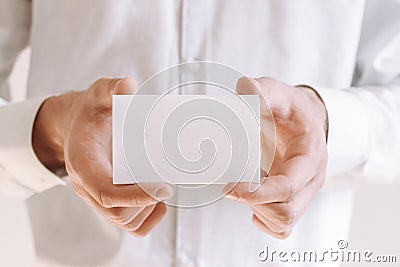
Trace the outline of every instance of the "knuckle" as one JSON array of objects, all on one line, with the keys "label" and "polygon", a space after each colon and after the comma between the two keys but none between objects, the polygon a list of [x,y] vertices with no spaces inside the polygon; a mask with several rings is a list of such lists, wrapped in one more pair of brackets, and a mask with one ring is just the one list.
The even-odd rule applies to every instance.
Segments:
[{"label": "knuckle", "polygon": [[132,220],[132,221],[126,224],[125,227],[128,230],[126,231],[134,232],[138,232],[138,228],[139,229],[141,224],[136,220]]},{"label": "knuckle", "polygon": [[108,216],[111,221],[117,224],[124,225],[129,223],[130,218],[129,218],[125,216],[124,217],[124,213],[122,208],[113,208],[109,209],[109,214]]},{"label": "knuckle", "polygon": [[137,206],[135,207],[146,206],[146,201],[144,200],[139,198],[139,197],[136,196],[132,198],[131,201],[132,205]]},{"label": "knuckle", "polygon": [[95,108],[96,113],[94,114],[94,118],[93,118],[96,125],[103,125],[110,119],[112,115],[112,110],[110,109],[112,108],[99,106],[96,110]]},{"label": "knuckle", "polygon": [[[318,129],[314,124],[310,123],[307,123],[303,125],[301,130],[300,132],[310,140],[311,145],[310,149],[314,150],[318,150],[320,145],[319,142],[320,144],[319,136],[315,134],[316,130]],[[298,111],[298,109],[293,109],[294,112]]]},{"label": "knuckle", "polygon": [[287,186],[286,185],[285,193],[286,197],[285,195],[285,203],[290,202],[294,197],[297,190],[297,186],[293,182],[289,182]]},{"label": "knuckle", "polygon": [[100,78],[92,84],[92,86],[87,90],[89,99],[94,99],[106,103],[108,103],[109,96],[114,87],[116,83],[119,79]]},{"label": "knuckle", "polygon": [[146,195],[142,196],[133,196],[133,197],[129,199],[130,206],[137,207],[144,207],[152,205],[157,201],[156,199],[150,196]]},{"label": "knuckle", "polygon": [[138,207],[147,206],[145,205],[144,205],[143,201],[136,196],[131,197],[128,201],[129,205],[129,206],[134,207]]}]

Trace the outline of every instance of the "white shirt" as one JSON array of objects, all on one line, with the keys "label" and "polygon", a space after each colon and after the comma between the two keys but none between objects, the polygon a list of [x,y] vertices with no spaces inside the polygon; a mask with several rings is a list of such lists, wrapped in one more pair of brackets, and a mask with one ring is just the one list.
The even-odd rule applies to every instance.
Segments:
[{"label": "white shirt", "polygon": [[[300,250],[305,249],[328,250],[335,247],[339,239],[346,239],[351,214],[352,192],[350,180],[371,179],[380,182],[400,177],[400,19],[400,0],[329,0],[323,1],[255,0],[251,1],[229,0],[158,0],[74,0],[62,1],[40,0],[0,0],[0,92],[4,99],[9,98],[7,79],[17,54],[24,47],[29,44],[32,51],[27,101],[3,106],[0,110],[0,195],[5,196],[33,196],[27,201],[38,266],[262,266],[269,265],[258,260],[257,253],[267,245],[272,249]],[[307,84],[316,88],[326,104],[329,120],[328,151],[329,155],[327,184],[297,224],[290,238],[284,241],[274,239],[256,229],[251,223],[251,210],[245,205],[226,200],[199,209],[169,209],[167,215],[148,237],[137,239],[121,233],[104,221],[75,196],[69,186],[56,186],[64,183],[61,179],[49,172],[36,158],[31,145],[31,131],[36,112],[47,95],[88,88],[97,78],[133,76],[140,82],[163,68],[179,63],[194,60],[207,60],[229,65],[252,77],[269,76],[291,84]],[[338,266],[339,262],[326,261],[315,266]],[[280,266],[278,261],[268,266]],[[313,266],[310,262],[298,266]]]}]

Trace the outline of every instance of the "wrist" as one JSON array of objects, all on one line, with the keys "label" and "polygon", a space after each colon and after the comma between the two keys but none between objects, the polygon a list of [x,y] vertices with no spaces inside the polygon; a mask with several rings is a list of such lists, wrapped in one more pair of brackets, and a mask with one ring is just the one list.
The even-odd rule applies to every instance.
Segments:
[{"label": "wrist", "polygon": [[37,113],[33,127],[32,136],[32,146],[38,158],[42,163],[46,167],[53,172],[57,173],[65,169],[64,150],[64,142],[68,115],[70,114],[72,103],[79,93],[77,92],[70,93],[46,99]]},{"label": "wrist", "polygon": [[325,134],[326,139],[326,141],[328,137],[329,123],[327,111],[324,101],[315,89],[307,85],[299,85],[295,87],[302,89],[306,93],[308,97],[315,106],[316,108],[316,114],[320,115],[320,122],[321,120],[323,130]]}]

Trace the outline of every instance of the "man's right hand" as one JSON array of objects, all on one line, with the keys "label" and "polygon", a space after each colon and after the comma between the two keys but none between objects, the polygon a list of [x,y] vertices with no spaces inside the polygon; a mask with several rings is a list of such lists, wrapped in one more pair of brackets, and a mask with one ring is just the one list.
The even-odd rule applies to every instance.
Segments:
[{"label": "man's right hand", "polygon": [[116,226],[138,237],[146,235],[162,219],[166,212],[166,205],[159,201],[172,196],[172,189],[166,184],[153,184],[113,185],[112,180],[112,94],[134,94],[137,88],[136,80],[129,78],[123,79],[101,79],[97,81],[87,90],[80,92],[73,92],[47,99],[42,106],[39,111],[34,124],[32,136],[33,147],[40,161],[49,169],[54,172],[65,167],[71,179],[72,186],[76,193],[89,205],[97,210]]}]

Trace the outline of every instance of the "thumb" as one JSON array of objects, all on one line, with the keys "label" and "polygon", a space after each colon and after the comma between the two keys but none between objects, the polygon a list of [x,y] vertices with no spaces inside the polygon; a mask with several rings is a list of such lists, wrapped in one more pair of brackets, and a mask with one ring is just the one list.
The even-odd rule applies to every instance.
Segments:
[{"label": "thumb", "polygon": [[128,77],[127,78],[123,78],[118,80],[113,89],[112,95],[131,95],[136,93],[137,91],[138,86],[137,82],[134,78]]},{"label": "thumb", "polygon": [[271,98],[269,97],[269,93],[264,83],[265,83],[264,80],[269,78],[255,78],[243,77],[238,80],[238,81],[236,85],[236,93],[239,95],[257,95],[259,96],[260,104],[260,110],[262,115],[266,115],[269,119],[272,115],[270,103]]},{"label": "thumb", "polygon": [[108,79],[104,78],[96,81],[88,90],[88,100],[92,107],[98,109],[98,108],[105,109],[111,109],[112,105],[112,95],[123,95],[125,94],[130,95],[136,93],[137,89],[137,83],[135,79],[129,77],[127,78],[120,78]]}]

